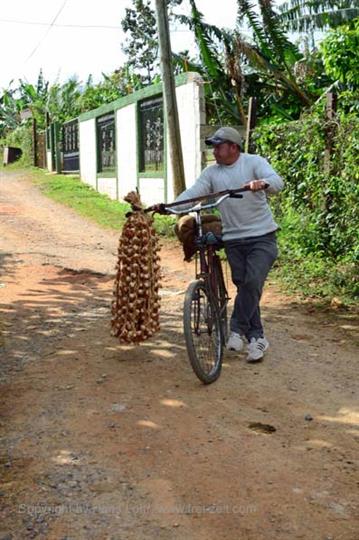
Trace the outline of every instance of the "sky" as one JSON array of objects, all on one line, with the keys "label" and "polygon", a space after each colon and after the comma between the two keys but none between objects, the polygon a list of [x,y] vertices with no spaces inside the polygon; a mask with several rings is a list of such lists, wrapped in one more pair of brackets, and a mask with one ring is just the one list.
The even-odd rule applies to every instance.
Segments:
[{"label": "sky", "polygon": [[[101,79],[101,72],[109,74],[124,63],[126,59],[121,47],[125,39],[121,26],[121,21],[125,14],[125,7],[132,7],[131,0],[43,0],[0,0],[0,91],[8,87],[13,79],[12,88],[17,88],[19,78],[35,85],[41,67],[45,78],[52,84],[56,82],[63,83],[70,77],[76,75],[80,81],[85,82],[91,73],[95,82]],[[237,0],[222,0],[218,3],[211,0],[197,0],[197,7],[204,14],[206,22],[234,29],[236,16]],[[195,50],[192,33],[176,25],[171,27],[171,44],[174,51],[186,49]],[[184,0],[184,12],[189,0]]]}]

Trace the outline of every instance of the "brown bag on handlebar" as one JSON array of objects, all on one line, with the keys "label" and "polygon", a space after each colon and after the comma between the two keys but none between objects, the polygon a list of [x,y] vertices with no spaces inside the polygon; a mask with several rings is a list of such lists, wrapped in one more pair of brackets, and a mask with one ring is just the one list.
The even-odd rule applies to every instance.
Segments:
[{"label": "brown bag on handlebar", "polygon": [[[184,255],[184,260],[189,262],[198,249],[195,243],[196,223],[195,218],[186,214],[179,219],[175,226],[175,231],[176,235],[182,244]],[[216,236],[220,237],[222,233],[222,225],[220,216],[209,214],[204,214],[202,217],[202,224],[203,234],[209,232],[213,232]]]}]

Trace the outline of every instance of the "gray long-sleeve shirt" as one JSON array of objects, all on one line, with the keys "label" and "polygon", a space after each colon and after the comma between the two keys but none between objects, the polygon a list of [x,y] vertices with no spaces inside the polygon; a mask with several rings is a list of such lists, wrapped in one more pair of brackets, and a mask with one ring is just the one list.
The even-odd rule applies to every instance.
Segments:
[{"label": "gray long-sleeve shirt", "polygon": [[236,189],[253,180],[263,180],[269,184],[268,189],[254,192],[249,191],[243,193],[243,198],[239,199],[227,198],[219,207],[222,219],[223,240],[227,241],[236,239],[260,236],[275,231],[278,227],[273,218],[267,199],[267,194],[275,194],[283,188],[283,182],[281,178],[264,158],[252,154],[242,153],[233,165],[222,165],[216,164],[206,167],[193,186],[189,188],[178,196],[175,202],[228,189]]}]

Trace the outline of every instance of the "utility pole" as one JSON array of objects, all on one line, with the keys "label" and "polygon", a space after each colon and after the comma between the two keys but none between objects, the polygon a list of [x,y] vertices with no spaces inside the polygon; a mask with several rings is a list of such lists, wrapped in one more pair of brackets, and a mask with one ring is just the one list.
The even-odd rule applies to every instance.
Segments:
[{"label": "utility pole", "polygon": [[249,97],[248,111],[247,124],[246,129],[245,152],[250,152],[251,148],[251,142],[252,132],[256,125],[257,97]]},{"label": "utility pole", "polygon": [[173,189],[175,197],[179,195],[186,188],[185,183],[183,159],[177,106],[174,77],[172,67],[172,60],[169,30],[167,7],[166,0],[156,0],[156,15],[159,40],[160,58],[162,78],[165,116],[167,123],[169,139],[169,150],[174,179]]}]

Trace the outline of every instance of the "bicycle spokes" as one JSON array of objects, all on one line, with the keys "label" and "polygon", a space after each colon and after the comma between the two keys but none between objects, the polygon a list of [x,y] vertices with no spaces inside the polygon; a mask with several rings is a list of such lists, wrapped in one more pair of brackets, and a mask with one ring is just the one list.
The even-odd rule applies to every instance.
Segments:
[{"label": "bicycle spokes", "polygon": [[207,383],[212,382],[218,378],[221,368],[221,364],[223,345],[223,341],[219,314],[213,298],[202,281],[199,280],[192,283],[189,287],[186,294],[184,309],[184,330],[189,358],[192,366],[195,372],[202,382]]},{"label": "bicycle spokes", "polygon": [[203,291],[198,291],[198,294],[196,294],[196,298],[194,298],[192,303],[193,311],[193,333],[198,336],[202,333],[206,333],[211,335],[213,328],[213,317],[211,305],[208,301],[207,297]]}]

